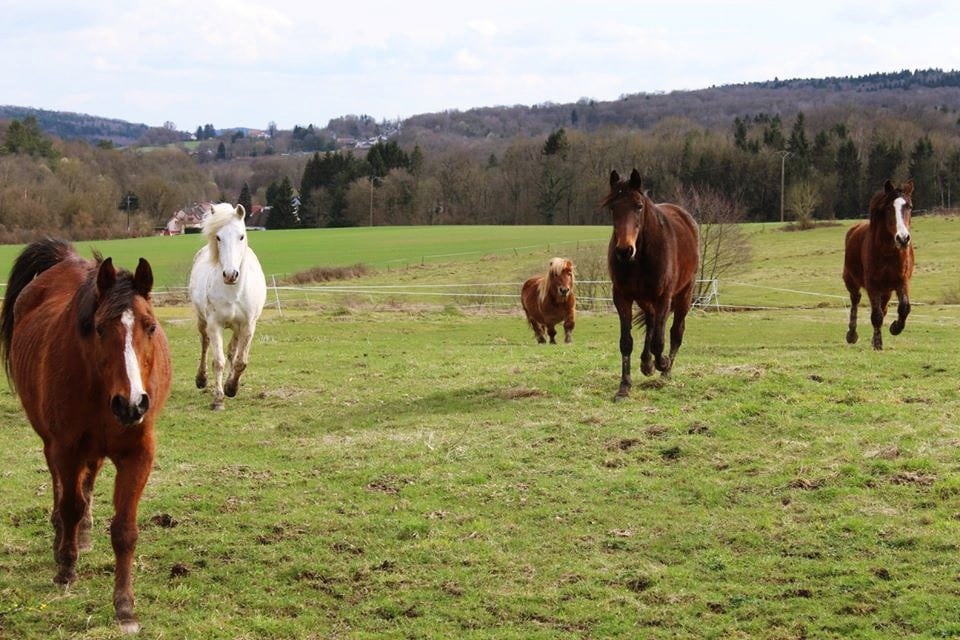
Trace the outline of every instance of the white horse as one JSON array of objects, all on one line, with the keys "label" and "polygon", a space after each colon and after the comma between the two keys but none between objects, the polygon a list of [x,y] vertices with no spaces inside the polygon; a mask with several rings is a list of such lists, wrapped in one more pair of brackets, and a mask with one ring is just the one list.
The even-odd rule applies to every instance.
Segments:
[{"label": "white horse", "polygon": [[[213,206],[213,211],[203,220],[203,231],[208,243],[196,253],[191,271],[189,293],[198,317],[198,328],[201,338],[201,352],[196,381],[197,388],[205,388],[207,384],[207,350],[212,342],[212,362],[215,379],[212,408],[218,410],[224,409],[224,394],[230,397],[236,396],[240,377],[248,363],[249,353],[257,322],[265,304],[267,291],[265,277],[258,259],[248,244],[243,206],[221,203]],[[225,357],[223,346],[223,333],[225,328],[232,329],[232,337]],[[223,384],[225,362],[230,364],[226,385]]]}]

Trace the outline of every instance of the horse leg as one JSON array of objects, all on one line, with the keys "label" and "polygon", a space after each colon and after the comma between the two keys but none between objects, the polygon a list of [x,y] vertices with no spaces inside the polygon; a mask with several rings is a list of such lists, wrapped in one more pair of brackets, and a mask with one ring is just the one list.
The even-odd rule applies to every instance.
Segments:
[{"label": "horse leg", "polygon": [[76,580],[76,563],[79,555],[78,536],[80,521],[86,509],[82,483],[83,463],[72,459],[71,453],[61,450],[53,452],[60,484],[59,504],[57,510],[59,539],[55,554],[59,572],[54,578],[55,583],[66,586]]},{"label": "horse leg", "polygon": [[114,507],[114,516],[110,528],[112,545],[115,557],[115,569],[114,602],[116,618],[125,634],[139,632],[140,626],[134,612],[135,604],[132,585],[132,567],[136,544],[138,538],[137,515],[138,504],[151,470],[153,459],[153,446],[147,446],[130,456],[114,460],[117,470],[113,497]]},{"label": "horse leg", "polygon": [[671,366],[671,361],[669,355],[664,356],[663,353],[666,343],[666,328],[667,318],[670,312],[670,306],[666,304],[666,308],[658,310],[654,315],[654,326],[649,329],[653,330],[650,347],[654,360],[656,368],[663,374],[668,373]]},{"label": "horse leg", "polygon": [[575,318],[571,313],[565,320],[563,325],[564,329],[565,336],[564,341],[566,343],[572,343],[572,334],[575,327]]},{"label": "horse leg", "polygon": [[225,357],[223,345],[223,328],[214,323],[208,323],[208,336],[212,350],[212,358],[214,377],[213,400],[211,408],[215,410],[222,410],[224,407],[224,397],[223,378],[225,362]]},{"label": "horse leg", "polygon": [[92,539],[91,535],[92,527],[92,517],[93,489],[97,475],[102,467],[103,459],[89,462],[86,467],[86,472],[83,479],[82,488],[85,506],[85,510],[80,522],[78,537],[78,546],[81,551],[86,551],[92,549]]},{"label": "horse leg", "polygon": [[890,292],[874,294],[868,292],[871,304],[871,323],[874,329],[872,342],[874,350],[882,350],[882,326],[890,296]]},{"label": "horse leg", "polygon": [[848,344],[855,344],[858,339],[857,329],[856,327],[857,323],[858,307],[861,299],[861,295],[859,287],[853,284],[848,282],[847,285],[850,297],[850,313],[848,329],[846,336],[846,340]]},{"label": "horse leg", "polygon": [[206,387],[207,383],[207,353],[209,345],[209,337],[207,331],[207,323],[205,317],[198,316],[198,329],[200,334],[201,346],[201,351],[198,369],[195,380],[197,388],[202,389]]},{"label": "horse leg", "polygon": [[653,314],[644,312],[644,328],[645,332],[644,345],[641,357],[641,372],[646,376],[652,375],[655,369],[655,362],[651,346],[654,333],[653,327],[655,322]]},{"label": "horse leg", "polygon": [[633,304],[632,300],[621,298],[615,294],[614,301],[620,321],[620,349],[622,364],[622,370],[620,386],[614,400],[626,398],[629,394],[632,385],[631,374],[631,356],[633,348],[633,339],[631,333],[632,326]]},{"label": "horse leg", "polygon": [[896,291],[898,302],[897,312],[898,316],[896,320],[891,323],[890,328],[891,335],[899,335],[905,327],[905,323],[911,309],[909,298],[908,287],[905,285]]},{"label": "horse leg", "polygon": [[52,548],[54,563],[59,563],[59,550],[62,537],[62,523],[60,515],[60,506],[62,491],[62,485],[57,467],[52,457],[53,448],[45,437],[43,450],[51,478],[52,491],[53,497],[53,506],[50,518],[50,522],[54,532],[54,538]]},{"label": "horse leg", "polygon": [[[673,319],[670,332],[670,342],[669,363],[666,369],[662,371],[662,376],[668,376],[675,361],[676,356],[682,343],[685,330],[685,319],[691,306],[692,296],[688,295],[674,309]],[[689,291],[692,293],[692,286]]]},{"label": "horse leg", "polygon": [[547,331],[549,338],[550,344],[556,344],[556,337],[557,333],[555,325],[547,325]]},{"label": "horse leg", "polygon": [[530,323],[535,335],[536,339],[539,344],[543,344],[546,343],[545,332],[544,325],[531,319]]},{"label": "horse leg", "polygon": [[255,330],[255,323],[250,323],[235,333],[231,341],[230,348],[231,373],[225,387],[225,392],[227,396],[234,397],[238,391],[240,376],[246,370]]}]

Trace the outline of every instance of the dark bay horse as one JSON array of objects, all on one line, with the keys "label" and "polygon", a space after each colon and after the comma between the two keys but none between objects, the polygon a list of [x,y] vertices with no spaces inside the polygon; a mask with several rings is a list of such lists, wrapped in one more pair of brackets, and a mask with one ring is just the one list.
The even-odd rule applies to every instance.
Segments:
[{"label": "dark bay horse", "polygon": [[[621,180],[616,170],[610,174],[610,192],[601,205],[611,210],[613,221],[613,231],[608,250],[608,266],[613,288],[613,300],[620,319],[620,350],[622,358],[622,378],[615,400],[628,396],[631,385],[631,368],[633,309],[634,302],[639,308],[638,324],[645,324],[645,337],[640,369],[644,375],[651,375],[656,367],[665,376],[669,374],[683,338],[686,317],[692,304],[692,296],[698,271],[700,247],[698,226],[689,213],[677,205],[664,203],[656,204],[643,192],[641,175],[634,168],[628,180]],[[663,355],[667,318],[673,311],[669,355]]]},{"label": "dark bay horse", "polygon": [[866,289],[871,307],[871,323],[874,330],[872,343],[875,350],[882,350],[882,326],[892,292],[896,292],[898,300],[897,317],[890,325],[890,334],[897,335],[901,333],[911,309],[909,298],[909,283],[914,267],[914,249],[911,242],[910,225],[914,185],[911,180],[898,188],[888,179],[882,189],[872,197],[869,207],[869,220],[855,225],[846,233],[843,279],[850,296],[851,304],[849,324],[846,340],[851,345],[859,340],[856,328],[858,307],[861,297],[860,289]]},{"label": "dark bay horse", "polygon": [[154,278],[149,263],[141,258],[134,274],[116,269],[110,259],[84,260],[66,242],[48,239],[27,246],[12,267],[0,317],[0,350],[9,380],[37,434],[42,438],[44,453],[52,479],[54,503],[51,521],[55,532],[53,550],[58,569],[54,582],[66,586],[75,580],[78,551],[90,547],[92,487],[106,457],[117,467],[113,500],[115,513],[109,529],[115,557],[114,605],[117,619],[125,633],[140,630],[135,614],[131,571],[138,531],[136,521],[138,503],[152,467],[154,455],[154,422],[170,391],[171,366],[167,340],[154,315],[149,297]]},{"label": "dark bay horse", "polygon": [[529,323],[533,330],[538,343],[546,343],[544,333],[548,333],[550,344],[556,344],[556,332],[555,325],[562,322],[565,334],[565,342],[570,344],[575,324],[575,296],[573,292],[574,280],[574,265],[572,261],[564,258],[552,258],[547,271],[544,275],[529,278],[521,287],[521,301]]}]

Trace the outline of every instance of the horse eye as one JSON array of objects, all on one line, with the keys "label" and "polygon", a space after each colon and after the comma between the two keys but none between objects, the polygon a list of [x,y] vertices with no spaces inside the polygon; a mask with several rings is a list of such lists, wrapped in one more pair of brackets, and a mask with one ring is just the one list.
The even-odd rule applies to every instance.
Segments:
[{"label": "horse eye", "polygon": [[240,241],[243,241],[245,239],[245,235],[241,235],[240,237]]},{"label": "horse eye", "polygon": [[157,328],[157,326],[154,322],[147,327],[147,334],[152,337],[155,333]]},{"label": "horse eye", "polygon": [[220,242],[221,240],[221,239],[219,235],[217,235],[216,238],[217,242]]},{"label": "horse eye", "polygon": [[98,336],[103,337],[105,330],[104,326],[101,324],[97,324],[95,328],[96,332],[97,332]]}]

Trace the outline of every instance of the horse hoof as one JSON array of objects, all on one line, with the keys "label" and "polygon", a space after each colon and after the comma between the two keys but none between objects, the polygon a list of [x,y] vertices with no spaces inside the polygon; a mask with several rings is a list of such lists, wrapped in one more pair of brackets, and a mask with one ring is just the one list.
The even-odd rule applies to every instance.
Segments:
[{"label": "horse hoof", "polygon": [[856,331],[849,331],[846,335],[846,342],[849,344],[855,344],[858,340],[858,335]]},{"label": "horse hoof", "polygon": [[652,375],[655,369],[653,362],[652,361],[641,363],[641,373],[646,376]]},{"label": "horse hoof", "polygon": [[207,384],[207,380],[206,376],[197,375],[195,381],[197,389],[202,389],[206,388]]},{"label": "horse hoof", "polygon": [[620,390],[613,398],[613,402],[617,403],[629,398],[629,391]]},{"label": "horse hoof", "polygon": [[233,384],[229,382],[224,388],[224,392],[226,396],[232,398],[236,396],[238,389],[238,383]]},{"label": "horse hoof", "polygon": [[136,634],[141,630],[141,625],[135,617],[131,617],[123,619],[117,619],[122,633],[129,635]]},{"label": "horse hoof", "polygon": [[903,323],[899,321],[894,321],[890,326],[890,333],[893,335],[899,335],[902,331],[904,327]]},{"label": "horse hoof", "polygon": [[64,571],[66,570],[61,570],[53,579],[54,583],[62,586],[67,587],[71,584],[76,580],[76,574],[74,570]]},{"label": "horse hoof", "polygon": [[220,402],[214,401],[211,405],[211,409],[215,411],[223,411],[225,408],[224,404],[221,400]]}]

